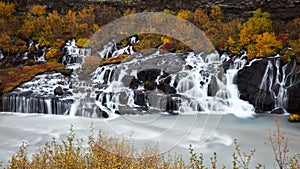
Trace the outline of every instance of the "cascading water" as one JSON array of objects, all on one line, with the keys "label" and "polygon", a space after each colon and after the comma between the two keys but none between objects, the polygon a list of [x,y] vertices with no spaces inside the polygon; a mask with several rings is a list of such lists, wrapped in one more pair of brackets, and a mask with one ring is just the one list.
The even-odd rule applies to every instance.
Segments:
[{"label": "cascading water", "polygon": [[[288,99],[287,94],[288,96],[287,88],[288,88],[294,84],[293,80],[293,76],[295,71],[296,66],[296,62],[293,61],[288,63],[283,66],[282,67],[280,57],[276,57],[272,58],[269,58],[268,61],[263,78],[262,79],[260,86],[259,85],[260,92],[264,92],[265,91],[269,92],[274,100],[274,107],[277,108],[279,107],[286,108],[287,106]],[[259,101],[258,99],[257,102]]]},{"label": "cascading water", "polygon": [[[158,51],[148,56],[138,55],[128,62],[115,65],[109,65],[100,67],[94,72],[93,81],[104,88],[98,89],[97,93],[101,93],[97,97],[97,105],[100,105],[101,110],[107,114],[139,114],[163,112],[167,112],[172,114],[183,113],[196,113],[200,112],[207,113],[215,112],[222,113],[231,113],[241,117],[252,116],[254,108],[248,103],[239,99],[237,87],[233,82],[238,69],[233,69],[227,70],[227,74],[224,75],[220,68],[221,62],[220,58],[217,52],[207,55],[202,54],[196,55],[193,53],[175,54],[171,53],[163,54]],[[245,64],[244,59],[235,63],[241,65],[235,67],[240,68]]]},{"label": "cascading water", "polygon": [[73,100],[60,99],[54,95],[53,91],[57,85],[61,86],[65,89],[69,89],[69,84],[68,79],[59,73],[51,73],[47,74],[39,75],[33,79],[29,82],[23,84],[19,87],[14,90],[13,92],[2,95],[2,111],[17,112],[32,113],[55,114],[69,114],[68,110]]},{"label": "cascading water", "polygon": [[0,51],[0,59],[1,61],[4,57],[4,56],[1,50]]},{"label": "cascading water", "polygon": [[84,58],[87,56],[91,56],[91,52],[92,52],[90,48],[80,48],[76,46],[76,42],[75,39],[73,39],[68,41],[63,49],[63,50],[65,54],[62,59],[62,63],[65,65],[70,68],[76,69],[80,68],[82,63],[84,62]]},{"label": "cascading water", "polygon": [[[37,76],[31,81],[23,84],[12,92],[2,96],[2,111],[17,111],[29,113],[32,112],[54,114],[63,114],[76,115],[90,117],[113,117],[119,114],[138,114],[161,113],[176,114],[199,113],[229,113],[241,117],[247,117],[253,115],[253,107],[247,102],[240,100],[237,88],[234,82],[237,70],[245,64],[244,60],[237,60],[224,74],[221,58],[217,52],[209,54],[201,54],[197,55],[192,52],[188,53],[161,53],[157,50],[151,54],[145,55],[139,52],[133,53],[132,46],[120,47],[116,43],[112,42],[99,52],[99,57],[116,57],[120,54],[132,54],[132,60],[123,63],[98,67],[95,71],[91,73],[91,79],[81,78],[87,74],[76,74],[76,70],[71,77],[65,77],[59,73],[46,74]],[[81,69],[86,56],[91,55],[91,49],[85,48],[78,48],[75,44],[75,39],[67,43],[65,47],[65,55],[63,58],[63,62],[66,66],[75,70]],[[53,92],[59,85],[62,90],[62,94],[58,96]],[[134,37],[129,40],[136,43],[138,42]],[[31,108],[35,105],[39,105],[35,109]]]}]

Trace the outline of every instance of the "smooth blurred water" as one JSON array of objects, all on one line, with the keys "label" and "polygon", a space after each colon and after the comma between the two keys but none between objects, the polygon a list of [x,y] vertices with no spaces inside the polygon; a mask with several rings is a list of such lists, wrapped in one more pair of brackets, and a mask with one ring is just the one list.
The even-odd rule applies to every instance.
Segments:
[{"label": "smooth blurred water", "polygon": [[[233,141],[236,137],[243,151],[248,152],[255,147],[256,151],[252,164],[255,165],[258,163],[265,164],[267,168],[273,168],[274,160],[273,153],[270,147],[264,145],[268,135],[267,130],[275,128],[275,123],[272,115],[261,115],[250,118],[238,118],[232,115],[217,115],[209,114],[187,115],[169,116],[161,114],[156,114],[140,116],[128,115],[120,116],[116,118],[108,120],[102,119],[93,119],[82,117],[61,116],[34,114],[29,114],[1,113],[0,116],[0,160],[6,163],[10,156],[17,152],[23,140],[29,143],[29,154],[37,152],[38,148],[43,146],[46,141],[51,141],[53,137],[59,139],[64,138],[69,132],[70,125],[72,124],[77,137],[86,139],[89,134],[91,121],[93,121],[95,130],[102,129],[110,135],[124,137],[128,139],[132,139],[139,151],[145,144],[158,146],[161,153],[169,152],[183,154],[184,159],[189,160],[188,148],[191,143],[197,153],[204,152],[205,163],[210,164],[210,158],[216,150],[218,157],[218,167],[224,165],[230,168],[234,149]],[[292,139],[289,146],[291,155],[299,153],[300,147],[299,143],[300,139],[300,125],[295,123],[287,123],[287,116],[280,116],[281,130],[287,132],[287,136]]]}]

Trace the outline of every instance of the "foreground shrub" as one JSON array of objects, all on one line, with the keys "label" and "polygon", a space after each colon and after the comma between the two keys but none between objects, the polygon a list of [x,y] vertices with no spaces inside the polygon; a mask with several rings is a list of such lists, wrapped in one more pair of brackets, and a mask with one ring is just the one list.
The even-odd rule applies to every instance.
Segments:
[{"label": "foreground shrub", "polygon": [[[185,162],[180,154],[169,155],[159,154],[157,147],[145,147],[142,152],[138,152],[135,148],[131,140],[122,139],[114,137],[109,137],[100,130],[96,138],[92,129],[86,145],[82,139],[80,140],[76,139],[71,126],[70,132],[65,139],[58,143],[56,139],[54,139],[50,142],[45,143],[44,147],[30,157],[27,150],[28,144],[24,143],[22,145],[17,153],[10,158],[8,169],[21,168],[31,168],[35,169],[54,168],[70,168],[74,169],[93,168],[121,168],[119,169],[128,168],[138,169],[151,168],[160,168],[169,169],[167,168],[181,169],[185,168],[190,169],[206,169],[210,168],[214,169],[218,168],[217,161],[217,154],[215,151],[210,159],[210,166],[205,166],[204,161],[204,155],[201,153],[199,154],[195,152],[190,144],[189,150],[190,156],[189,161]],[[284,132],[280,131],[280,123],[276,118],[276,128],[273,130],[269,129],[269,140],[265,143],[271,147],[274,153],[275,161],[279,169],[300,169],[300,153],[292,157],[288,157],[288,145],[290,138],[286,137]],[[251,150],[249,154],[242,151],[236,139],[234,141],[234,151],[232,155],[232,169],[249,169],[255,153],[255,149]],[[265,168],[266,167],[259,163],[254,167],[257,169]],[[223,164],[222,169],[226,168]]]}]

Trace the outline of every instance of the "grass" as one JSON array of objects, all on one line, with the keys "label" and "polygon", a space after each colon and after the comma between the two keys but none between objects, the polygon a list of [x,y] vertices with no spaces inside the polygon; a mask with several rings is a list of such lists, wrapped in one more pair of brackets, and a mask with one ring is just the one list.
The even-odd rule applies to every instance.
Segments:
[{"label": "grass", "polygon": [[63,65],[59,63],[55,62],[45,62],[47,63],[40,64],[36,64],[32,66],[25,66],[12,68],[1,70],[0,71],[0,95],[2,90],[3,94],[4,93],[12,91],[13,89],[22,83],[30,80],[36,75],[47,71],[51,71],[56,70],[60,68],[63,68]]},{"label": "grass", "polygon": [[[91,126],[91,133],[88,139],[88,146],[83,148],[84,141],[81,139],[77,139],[71,126],[70,133],[59,143],[54,139],[50,142],[48,142],[36,153],[29,157],[27,147],[30,146],[26,143],[23,143],[18,152],[12,156],[8,163],[7,169],[25,168],[42,169],[49,168],[50,169],[61,168],[84,169],[95,168],[104,169],[111,168],[128,169],[126,168],[139,169],[149,168],[180,169],[210,169],[208,168],[217,169],[218,164],[217,151],[213,155],[210,159],[210,166],[204,166],[204,155],[195,152],[191,144],[189,148],[190,157],[189,161],[184,161],[182,155],[172,154],[174,155],[168,154],[168,158],[164,154],[159,154],[156,147],[145,147],[142,152],[138,153],[130,140],[113,137],[108,137],[104,132],[100,130],[96,137]],[[286,137],[284,132],[280,131],[280,124],[278,120],[276,120],[276,129],[270,130],[268,140],[265,144],[270,145],[274,153],[274,158],[277,165],[275,168],[286,169],[300,169],[300,154],[290,157],[288,155],[288,145],[290,138]],[[234,141],[234,152],[232,155],[232,169],[249,169],[255,154],[255,148],[248,153],[242,152],[241,148],[236,139]],[[265,168],[265,166],[261,164],[257,164],[254,168],[259,169]],[[223,164],[222,169],[226,168]]]}]

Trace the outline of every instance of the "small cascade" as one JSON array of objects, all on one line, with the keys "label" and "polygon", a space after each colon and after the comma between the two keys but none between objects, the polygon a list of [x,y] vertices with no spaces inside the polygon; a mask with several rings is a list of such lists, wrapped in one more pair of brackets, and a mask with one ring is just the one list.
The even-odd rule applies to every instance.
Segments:
[{"label": "small cascade", "polygon": [[87,56],[91,56],[92,52],[93,51],[89,48],[80,48],[76,46],[76,42],[75,39],[73,39],[68,41],[63,49],[64,53],[65,53],[62,59],[62,63],[68,67],[71,67],[76,69],[76,65],[77,67],[79,66],[84,62],[84,58]]},{"label": "small cascade", "polygon": [[68,96],[71,94],[70,85],[69,79],[65,77],[60,73],[53,73],[55,72],[36,76],[35,78],[28,82],[24,83],[18,87],[13,91],[9,93],[4,94],[1,98],[1,111],[15,112],[32,113],[54,114],[58,114],[63,115],[69,114],[69,110],[72,103],[72,100],[62,96],[56,96],[54,92],[59,85],[64,91],[63,95]]},{"label": "small cascade", "polygon": [[0,59],[1,61],[4,57],[4,56],[1,50],[0,51]]},{"label": "small cascade", "polygon": [[[108,65],[98,68],[93,75],[93,82],[100,86],[97,90],[97,104],[104,113],[109,115],[120,114],[142,114],[166,112],[170,114],[178,114],[197,113],[201,112],[206,113],[214,112],[225,113],[231,113],[241,117],[247,117],[252,115],[254,108],[247,102],[240,100],[236,84],[234,84],[234,79],[238,70],[233,69],[227,70],[227,74],[224,75],[220,69],[221,61],[220,57],[217,52],[212,53],[208,55],[203,54],[195,55],[194,53],[174,54],[171,53],[163,54],[158,51],[148,56],[140,56],[135,58],[128,62],[115,65]],[[245,61],[241,59],[234,62],[236,68],[241,68],[245,65]]]},{"label": "small cascade", "polygon": [[[130,55],[134,53],[132,45],[129,45],[125,47],[118,45],[114,40],[108,43],[109,44],[104,45],[103,50],[99,52],[98,53],[101,58],[114,58],[120,55],[121,54],[128,54]],[[131,37],[129,40],[130,44],[132,44],[138,42],[136,39],[136,37]]]},{"label": "small cascade", "polygon": [[[288,99],[288,94],[287,89],[294,84],[293,79],[294,71],[296,67],[296,62],[293,61],[288,63],[289,64],[282,65],[281,61],[279,57],[269,58],[267,64],[261,83],[259,87],[260,91],[260,95],[265,92],[270,93],[271,96],[274,100],[274,108],[278,108],[281,107],[285,108],[287,107]],[[260,97],[259,96],[257,102],[259,102]]]},{"label": "small cascade", "polygon": [[[156,113],[178,114],[201,113],[217,113],[221,114],[226,113],[233,114],[240,117],[248,117],[253,115],[253,108],[248,102],[240,100],[236,84],[236,76],[238,69],[240,69],[247,63],[242,59],[236,58],[225,72],[222,66],[222,61],[226,60],[229,56],[224,55],[220,57],[217,52],[196,54],[192,52],[186,53],[168,53],[157,50],[149,54],[145,55],[141,53],[134,53],[130,44],[125,47],[117,45],[114,41],[106,45],[102,51],[98,52],[100,57],[105,58],[109,57],[111,58],[116,57],[121,54],[132,54],[132,59],[126,62],[98,67],[95,71],[91,73],[91,79],[87,78],[87,74],[77,74],[76,69],[80,68],[86,57],[92,54],[91,49],[85,48],[78,48],[74,40],[70,40],[64,48],[65,54],[63,58],[63,62],[67,67],[75,70],[70,77],[66,77],[59,73],[54,72],[37,76],[32,80],[23,84],[12,92],[2,96],[2,106],[1,111],[9,111],[30,113],[63,114],[73,116],[82,116],[94,118],[101,117],[113,117],[124,114],[139,114],[137,115]],[[128,41],[131,43],[138,43],[137,39],[133,37]]]},{"label": "small cascade", "polygon": [[28,92],[28,96],[24,93],[21,94],[5,94],[2,98],[2,110],[0,111],[10,112],[14,112],[33,113],[50,114],[67,115],[69,114],[68,110],[72,102],[67,102],[61,101],[55,98],[54,98],[32,97]]},{"label": "small cascade", "polygon": [[[43,53],[36,55],[34,55],[34,58],[35,62],[46,62],[45,55],[47,51],[48,51],[50,50],[46,47],[45,47],[41,50],[42,52]],[[37,43],[36,47],[38,51],[39,49],[39,45]],[[27,53],[26,54],[27,56]],[[24,56],[23,57],[24,59]],[[25,57],[26,59],[26,56]]]}]

